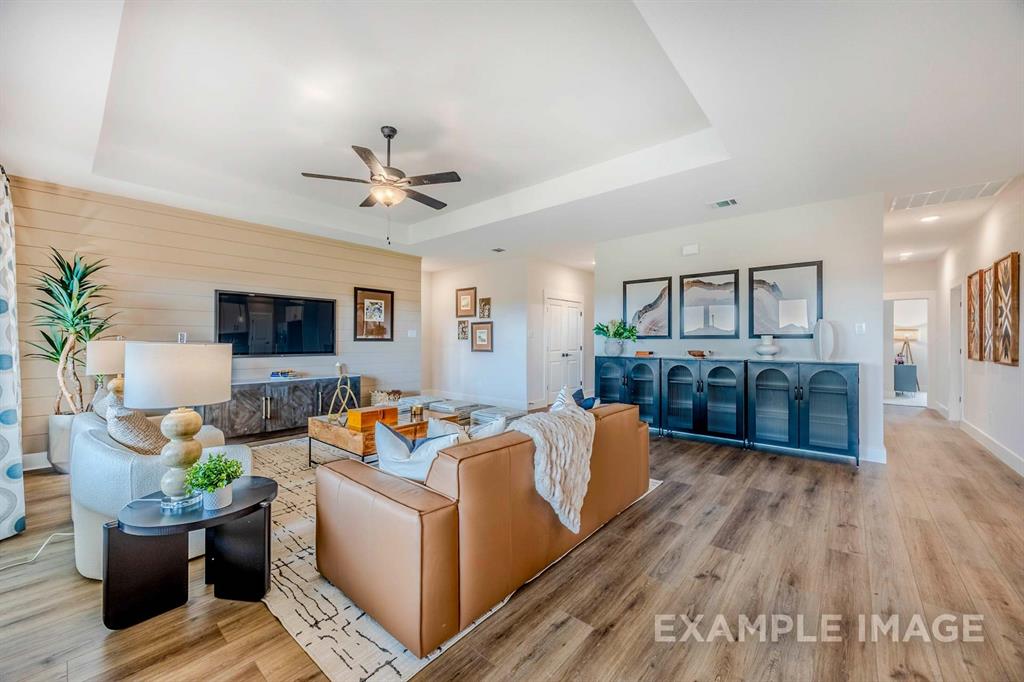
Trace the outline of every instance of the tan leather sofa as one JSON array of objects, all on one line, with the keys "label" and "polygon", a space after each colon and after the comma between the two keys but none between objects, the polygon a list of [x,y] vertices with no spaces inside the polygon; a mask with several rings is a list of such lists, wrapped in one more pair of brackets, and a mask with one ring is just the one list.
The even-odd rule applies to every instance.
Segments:
[{"label": "tan leather sofa", "polygon": [[577,536],[561,525],[551,507],[534,490],[533,442],[523,434],[512,432],[443,450],[434,462],[423,486],[352,460],[343,460],[317,468],[317,563],[318,571],[419,657],[423,657],[478,618],[644,494],[648,488],[648,431],[635,406],[614,404],[595,408],[596,428],[588,490],[581,513],[581,531]]}]

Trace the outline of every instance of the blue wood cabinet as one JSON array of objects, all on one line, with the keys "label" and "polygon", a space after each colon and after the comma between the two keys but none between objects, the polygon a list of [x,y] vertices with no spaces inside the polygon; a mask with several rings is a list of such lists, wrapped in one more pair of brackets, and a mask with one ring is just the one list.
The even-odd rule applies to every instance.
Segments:
[{"label": "blue wood cabinet", "polygon": [[661,360],[662,421],[661,429],[676,432],[743,442],[745,435],[745,363],[741,361],[724,361],[665,358]]},{"label": "blue wood cabinet", "polygon": [[859,465],[859,367],[855,364],[833,363],[794,363],[749,361],[748,366],[748,440],[753,446],[799,452],[842,455],[855,458]]},{"label": "blue wood cabinet", "polygon": [[666,358],[601,357],[596,357],[596,393],[603,403],[623,402],[639,405],[641,418],[653,428],[681,436],[732,442],[756,448],[795,454],[841,455],[854,458],[859,465],[859,365],[852,363],[791,362]]}]

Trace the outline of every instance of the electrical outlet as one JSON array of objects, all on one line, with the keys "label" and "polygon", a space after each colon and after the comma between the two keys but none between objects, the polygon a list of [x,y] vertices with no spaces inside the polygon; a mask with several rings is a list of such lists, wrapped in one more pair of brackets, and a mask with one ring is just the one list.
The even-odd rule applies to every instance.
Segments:
[{"label": "electrical outlet", "polygon": [[856,323],[854,329],[856,335],[866,335],[866,323],[860,322],[862,323]]}]

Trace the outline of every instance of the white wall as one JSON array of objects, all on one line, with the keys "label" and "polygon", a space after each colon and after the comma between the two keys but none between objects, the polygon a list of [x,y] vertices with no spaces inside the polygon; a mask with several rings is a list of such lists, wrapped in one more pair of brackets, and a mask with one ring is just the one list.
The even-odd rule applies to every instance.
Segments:
[{"label": "white wall", "polygon": [[935,288],[937,273],[937,260],[930,260],[926,261],[909,261],[904,263],[888,264],[884,265],[884,290],[887,294],[893,292],[931,291]]},{"label": "white wall", "polygon": [[528,332],[527,347],[529,408],[546,406],[544,346],[544,297],[568,296],[583,303],[583,352],[582,356],[584,391],[589,395],[593,390],[594,356],[594,338],[591,332],[594,324],[593,307],[594,275],[590,272],[540,260],[529,260],[528,265]]},{"label": "white wall", "polygon": [[[982,218],[977,226],[966,233],[959,242],[947,250],[939,260],[937,281],[938,315],[932,334],[934,355],[952,361],[949,339],[951,335],[949,307],[950,289],[960,283],[966,292],[966,278],[968,274],[988,266],[1011,251],[1024,251],[1024,178],[1018,178],[999,194],[997,202]],[[966,350],[963,362],[962,427],[1018,472],[1024,475],[1024,372],[1022,368],[966,359]],[[945,409],[951,399],[948,371],[933,374],[931,394],[940,395]],[[1024,334],[1022,334],[1022,354],[1024,358]]]},{"label": "white wall", "polygon": [[[917,366],[917,375],[920,391],[927,391],[929,383],[929,328],[928,323],[929,303],[927,299],[893,300],[893,320],[895,329],[908,328],[918,329],[918,339],[910,342],[911,351],[914,362]],[[903,342],[893,340],[893,356],[901,350]],[[898,330],[893,338],[900,336]]]},{"label": "white wall", "polygon": [[[836,360],[860,362],[861,383],[860,392],[861,453],[866,460],[884,461],[882,404],[883,320],[882,226],[884,203],[880,193],[743,216],[600,243],[596,247],[595,318],[601,321],[622,317],[622,280],[671,275],[673,279],[673,336],[679,337],[678,275],[739,267],[741,339],[721,340],[645,340],[635,344],[637,349],[651,349],[662,355],[679,355],[688,349],[707,348],[726,356],[750,357],[757,340],[747,338],[747,268],[752,267],[823,259],[824,317],[837,325]],[[811,340],[780,340],[785,358],[813,359]],[[680,253],[684,244],[699,243],[700,255],[683,257]],[[858,323],[866,324],[866,334],[855,335],[854,326]]]},{"label": "white wall", "polygon": [[[483,403],[510,407],[525,408],[527,403],[527,262],[523,259],[503,259],[473,266],[434,272],[430,276],[430,302],[423,307],[430,317],[428,351],[430,358],[430,381],[425,383],[425,392],[438,393],[446,397],[475,400]],[[494,334],[494,352],[471,352],[470,340],[458,340],[455,312],[455,289],[477,286],[477,297],[491,297]],[[462,318],[471,322],[479,318]]]}]

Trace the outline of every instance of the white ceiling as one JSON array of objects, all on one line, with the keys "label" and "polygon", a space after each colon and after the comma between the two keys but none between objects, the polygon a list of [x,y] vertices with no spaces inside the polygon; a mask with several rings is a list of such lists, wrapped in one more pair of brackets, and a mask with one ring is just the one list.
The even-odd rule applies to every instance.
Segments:
[{"label": "white ceiling", "polygon": [[[411,174],[456,169],[465,181],[428,190],[450,206],[439,213],[407,200],[392,212],[395,248],[423,255],[428,270],[499,256],[488,249],[503,246],[507,256],[537,255],[588,268],[596,240],[719,218],[705,203],[731,196],[741,201],[728,215],[870,192],[897,195],[1014,176],[1024,171],[1024,6],[1020,3],[593,2],[531,3],[296,3],[31,2],[7,0],[0,7],[0,158],[11,172],[371,244],[382,244],[385,208],[358,209],[362,187],[299,178],[301,170],[360,177],[366,171],[348,146],[370,146],[383,156],[380,124],[399,127],[392,162]],[[914,238],[913,226],[889,228],[886,233]]]}]

